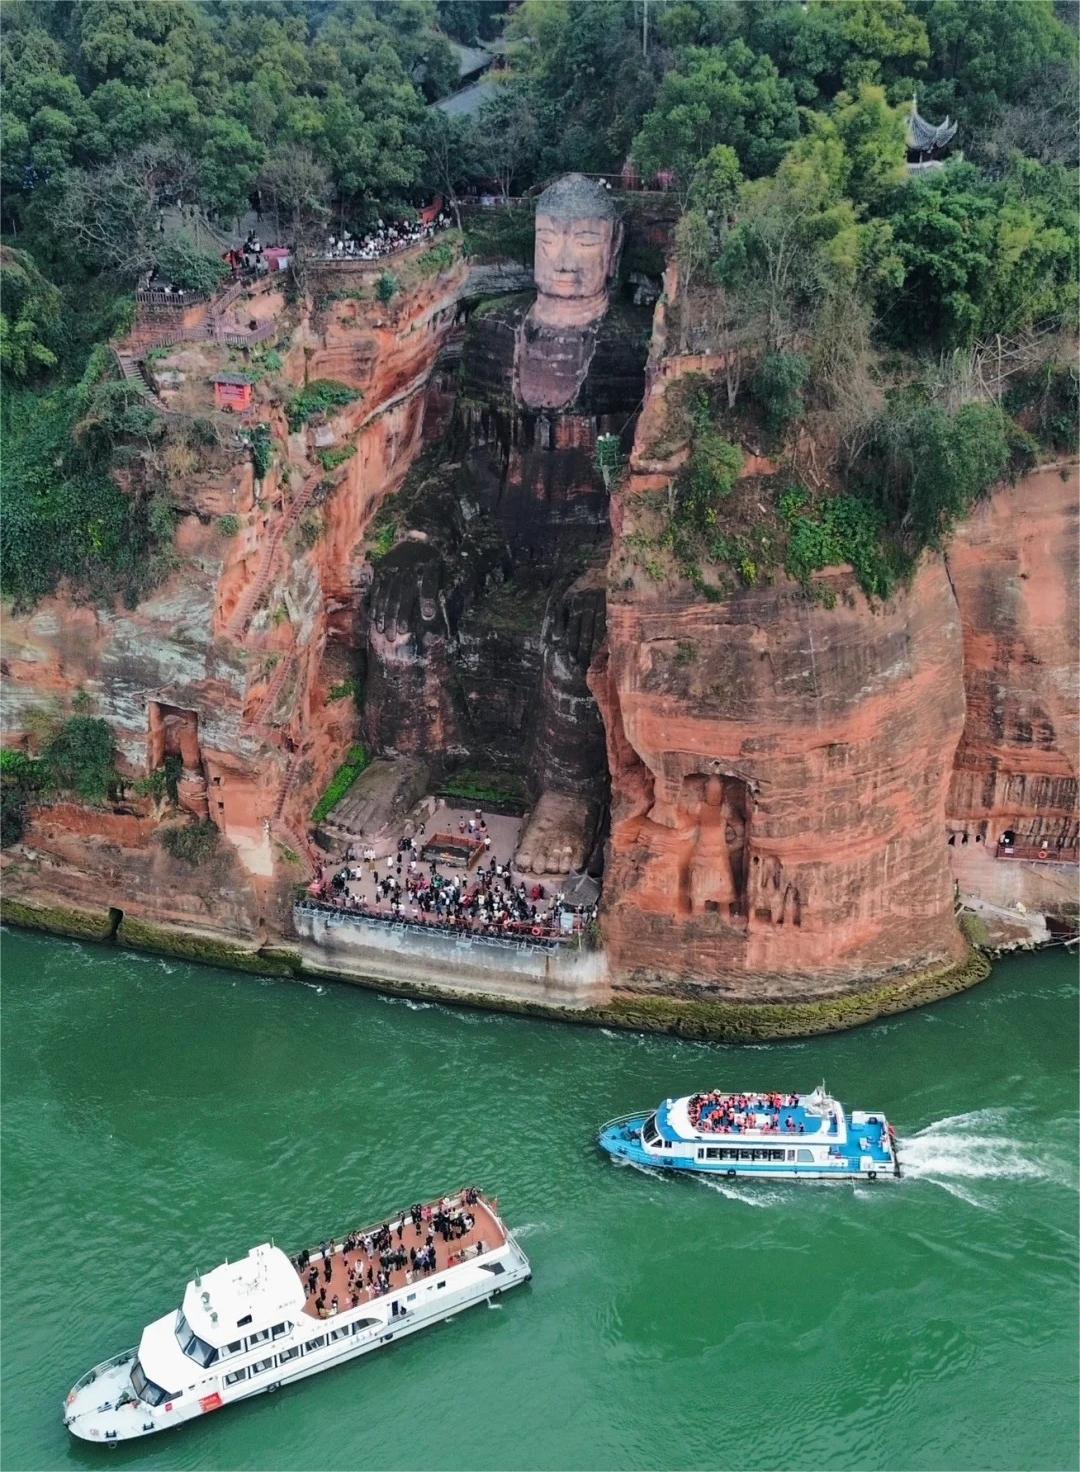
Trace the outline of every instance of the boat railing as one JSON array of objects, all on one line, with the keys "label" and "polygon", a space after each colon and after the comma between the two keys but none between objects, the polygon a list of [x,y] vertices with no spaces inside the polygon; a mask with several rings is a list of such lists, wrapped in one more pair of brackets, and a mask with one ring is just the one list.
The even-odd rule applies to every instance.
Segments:
[{"label": "boat railing", "polygon": [[137,1348],[133,1347],[95,1366],[76,1381],[72,1388],[72,1394],[84,1388],[108,1370],[129,1360],[133,1360],[137,1352]]},{"label": "boat railing", "polygon": [[611,1119],[600,1126],[600,1132],[606,1131],[607,1129],[628,1123],[632,1120],[643,1119],[648,1115],[649,1111],[637,1111]]}]

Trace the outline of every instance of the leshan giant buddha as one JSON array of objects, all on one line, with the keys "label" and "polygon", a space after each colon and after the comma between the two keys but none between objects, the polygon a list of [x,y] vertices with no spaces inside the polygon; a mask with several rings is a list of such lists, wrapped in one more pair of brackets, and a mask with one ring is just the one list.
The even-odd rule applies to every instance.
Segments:
[{"label": "leshan giant buddha", "polygon": [[585,675],[604,637],[610,498],[594,459],[598,435],[617,435],[628,449],[644,388],[651,315],[614,291],[623,231],[610,193],[579,175],[567,175],[545,190],[536,205],[535,294],[519,294],[487,302],[470,319],[462,349],[459,395],[444,438],[427,466],[418,468],[394,501],[402,536],[376,566],[366,611],[365,739],[379,755],[421,757],[436,773],[463,766],[518,775],[526,785],[533,817],[522,843],[523,866],[541,874],[579,867],[593,844],[596,817],[606,808],[607,770],[603,726]]},{"label": "leshan giant buddha", "polygon": [[532,409],[562,409],[576,397],[589,370],[597,340],[596,326],[608,311],[610,285],[616,274],[623,232],[610,192],[579,174],[569,174],[548,187],[539,198],[536,211],[534,273],[538,296],[517,332],[516,375],[520,399]]}]

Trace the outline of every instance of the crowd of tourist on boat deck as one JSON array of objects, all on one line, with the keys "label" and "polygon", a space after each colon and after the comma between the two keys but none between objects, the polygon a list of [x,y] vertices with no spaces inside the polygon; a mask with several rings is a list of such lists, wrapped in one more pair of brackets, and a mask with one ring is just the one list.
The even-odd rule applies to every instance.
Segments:
[{"label": "crowd of tourist on boat deck", "polygon": [[691,1096],[688,1107],[690,1124],[695,1129],[706,1132],[729,1133],[752,1129],[765,1133],[805,1133],[805,1125],[794,1120],[790,1113],[781,1125],[781,1110],[797,1108],[801,1098],[796,1094],[769,1093],[762,1096],[733,1095],[715,1091]]},{"label": "crowd of tourist on boat deck", "polygon": [[[557,894],[549,896],[543,883],[514,882],[511,866],[493,855],[474,869],[447,877],[439,872],[437,859],[423,860],[423,828],[417,836],[399,839],[396,853],[379,860],[372,847],[351,848],[345,864],[328,881],[322,880],[310,890],[314,897],[348,913],[385,920],[405,921],[444,931],[519,939],[551,937],[581,928],[596,916],[597,906],[575,913]],[[485,855],[490,851],[491,837],[480,809],[473,818],[458,822],[462,834],[481,846]],[[349,884],[369,882],[373,885],[371,901],[350,891]]]},{"label": "crowd of tourist on boat deck", "polygon": [[[445,1196],[436,1206],[413,1204],[407,1216],[369,1231],[349,1233],[339,1245],[350,1299],[345,1308],[356,1308],[364,1298],[380,1297],[392,1288],[392,1273],[404,1269],[407,1284],[437,1269],[436,1235],[448,1244],[466,1237],[475,1225],[475,1216],[468,1208],[477,1204],[479,1192],[472,1186],[461,1193],[461,1203],[457,1206]],[[327,1292],[334,1275],[334,1258],[339,1246],[333,1241],[326,1241],[314,1251],[305,1249],[293,1260],[320,1317],[329,1317],[343,1310],[337,1294],[327,1300]],[[420,1246],[404,1244],[410,1229]],[[477,1243],[477,1251],[483,1251],[483,1243]],[[446,1265],[453,1265],[453,1254]]]}]

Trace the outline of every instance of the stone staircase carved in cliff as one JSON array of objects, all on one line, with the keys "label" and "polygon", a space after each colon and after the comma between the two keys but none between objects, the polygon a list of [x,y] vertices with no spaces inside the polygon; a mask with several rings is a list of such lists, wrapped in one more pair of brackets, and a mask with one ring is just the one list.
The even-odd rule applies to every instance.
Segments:
[{"label": "stone staircase carved in cliff", "polygon": [[265,723],[268,715],[272,712],[281,693],[289,677],[296,666],[297,656],[295,652],[290,651],[282,657],[273,672],[271,680],[266,691],[255,707],[249,719],[245,721],[242,729],[249,734]]},{"label": "stone staircase carved in cliff", "polygon": [[278,522],[266,546],[253,582],[242,597],[226,627],[227,633],[233,637],[242,637],[268,588],[272,577],[274,560],[282,541],[310,503],[324,477],[323,471],[315,471],[304,483],[299,493],[294,497]]},{"label": "stone staircase carved in cliff", "polygon": [[311,843],[280,820],[275,820],[271,826],[275,839],[295,853],[307,865],[311,877],[318,877],[321,871],[322,857]]},{"label": "stone staircase carved in cliff", "polygon": [[125,381],[137,390],[139,394],[159,412],[166,414],[171,412],[158,395],[142,359],[132,354],[114,348],[113,352],[122,377]]},{"label": "stone staircase carved in cliff", "polygon": [[299,749],[290,758],[279,791],[270,825],[271,831],[278,842],[285,844],[306,862],[312,875],[317,875],[321,870],[322,856],[307,836],[296,831],[283,818],[284,809],[298,778],[306,754]]},{"label": "stone staircase carved in cliff", "polygon": [[291,755],[281,784],[273,813],[272,822],[276,824],[280,821],[289,796],[297,780],[300,768],[304,759],[304,754],[302,750],[298,750]]}]

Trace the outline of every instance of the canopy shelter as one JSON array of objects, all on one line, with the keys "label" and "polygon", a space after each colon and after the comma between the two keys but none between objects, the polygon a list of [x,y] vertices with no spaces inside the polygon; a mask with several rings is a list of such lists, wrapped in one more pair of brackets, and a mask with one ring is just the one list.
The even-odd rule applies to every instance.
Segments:
[{"label": "canopy shelter", "polygon": [[563,885],[561,897],[565,905],[576,910],[587,909],[596,903],[602,889],[599,881],[586,873],[580,872],[571,874]]}]

